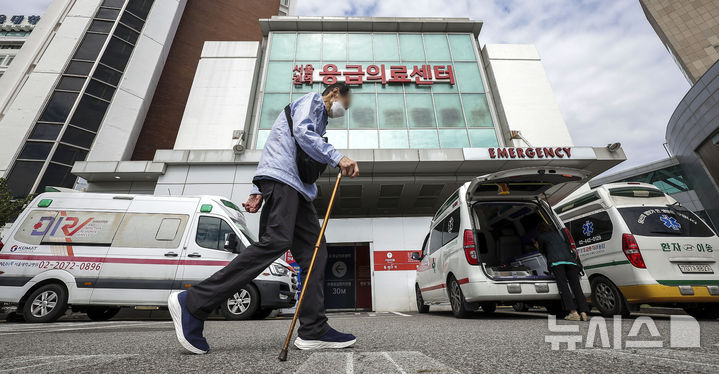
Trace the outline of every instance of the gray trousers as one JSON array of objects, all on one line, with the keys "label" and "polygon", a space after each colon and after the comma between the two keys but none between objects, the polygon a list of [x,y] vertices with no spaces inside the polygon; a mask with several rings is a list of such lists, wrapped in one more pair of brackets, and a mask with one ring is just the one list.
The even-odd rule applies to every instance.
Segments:
[{"label": "gray trousers", "polygon": [[313,204],[291,187],[283,183],[269,180],[260,180],[259,186],[264,202],[260,218],[260,229],[258,242],[246,248],[232,261],[222,269],[200,283],[187,290],[187,306],[192,315],[203,320],[223,302],[252,280],[276,259],[290,249],[295,259],[301,268],[302,283],[305,294],[299,317],[298,335],[303,339],[317,340],[329,330],[324,305],[324,277],[327,258],[327,251],[324,237],[316,258],[311,280],[308,284],[306,279],[317,238],[321,229],[317,218],[317,214]]}]

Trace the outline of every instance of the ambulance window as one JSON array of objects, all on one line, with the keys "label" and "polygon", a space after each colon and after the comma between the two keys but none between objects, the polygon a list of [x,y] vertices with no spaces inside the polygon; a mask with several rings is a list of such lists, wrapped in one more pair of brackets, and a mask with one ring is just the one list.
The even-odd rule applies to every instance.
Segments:
[{"label": "ambulance window", "polygon": [[604,211],[587,216],[568,222],[567,225],[573,237],[576,242],[577,246],[583,246],[606,241],[611,239],[613,230],[613,226],[609,214]]},{"label": "ambulance window", "polygon": [[429,250],[429,254],[433,253],[442,246],[442,233],[444,220],[439,222],[433,228],[431,232]]},{"label": "ambulance window", "polygon": [[112,241],[112,247],[145,248],[176,248],[179,246],[189,215],[173,214],[147,213],[127,213],[121,223],[116,235]]},{"label": "ambulance window", "polygon": [[156,240],[170,241],[174,239],[177,235],[181,220],[176,218],[164,218],[161,222],[155,237]]},{"label": "ambulance window", "polygon": [[210,249],[220,250],[224,250],[224,243],[227,235],[234,232],[229,224],[220,218],[207,216],[201,216],[198,223],[196,238],[196,242],[199,246]]},{"label": "ambulance window", "polygon": [[457,237],[459,233],[460,223],[460,209],[458,208],[444,219],[443,241],[442,246],[453,240]]},{"label": "ambulance window", "polygon": [[51,228],[59,212],[58,211],[36,210],[32,210],[28,215],[20,226],[15,234],[14,239],[25,244],[38,245],[41,243],[43,237]]}]

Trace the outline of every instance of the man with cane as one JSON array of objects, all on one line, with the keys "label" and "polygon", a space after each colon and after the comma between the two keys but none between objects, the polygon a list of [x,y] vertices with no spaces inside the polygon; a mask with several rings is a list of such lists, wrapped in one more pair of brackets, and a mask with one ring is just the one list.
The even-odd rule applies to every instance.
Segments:
[{"label": "man with cane", "polygon": [[[343,116],[351,101],[349,86],[338,82],[327,87],[322,94],[309,93],[289,104],[277,118],[267,139],[253,182],[253,189],[246,203],[241,204],[250,213],[256,213],[264,203],[260,218],[259,241],[245,249],[230,263],[207,279],[185,291],[172,293],[168,302],[178,339],[183,347],[195,354],[206,354],[210,348],[203,334],[204,321],[217,306],[258,275],[289,248],[300,267],[304,278],[308,272],[321,228],[312,202],[318,191],[314,183],[326,164],[340,167],[343,176],[355,177],[360,174],[357,163],[340,153],[323,138],[328,119]],[[356,340],[355,336],[336,331],[328,325],[324,307],[324,270],[327,258],[326,246],[323,237],[316,257],[311,279],[302,279],[304,301],[299,314],[300,325],[295,345],[301,349],[340,348],[351,346]]]}]

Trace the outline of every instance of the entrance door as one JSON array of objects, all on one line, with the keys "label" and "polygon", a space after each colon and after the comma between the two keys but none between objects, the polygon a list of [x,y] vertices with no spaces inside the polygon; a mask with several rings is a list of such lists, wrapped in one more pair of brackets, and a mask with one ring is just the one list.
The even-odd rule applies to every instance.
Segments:
[{"label": "entrance door", "polygon": [[369,244],[348,244],[346,245],[328,245],[328,259],[325,271],[325,288],[324,292],[326,309],[343,310],[371,309],[371,277],[369,255]]}]

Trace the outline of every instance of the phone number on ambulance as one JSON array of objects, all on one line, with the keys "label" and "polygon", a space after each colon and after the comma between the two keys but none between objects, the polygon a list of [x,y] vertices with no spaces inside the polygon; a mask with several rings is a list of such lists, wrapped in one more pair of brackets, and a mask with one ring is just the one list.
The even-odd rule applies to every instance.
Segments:
[{"label": "phone number on ambulance", "polygon": [[101,263],[85,262],[63,261],[39,261],[39,269],[49,269],[72,270],[87,270],[91,271],[96,270],[100,270],[101,266]]}]

